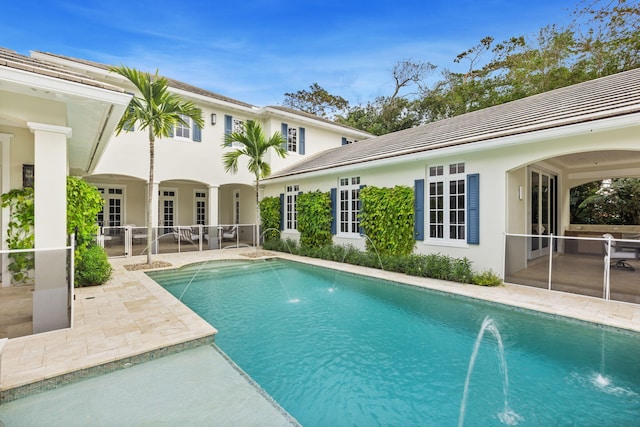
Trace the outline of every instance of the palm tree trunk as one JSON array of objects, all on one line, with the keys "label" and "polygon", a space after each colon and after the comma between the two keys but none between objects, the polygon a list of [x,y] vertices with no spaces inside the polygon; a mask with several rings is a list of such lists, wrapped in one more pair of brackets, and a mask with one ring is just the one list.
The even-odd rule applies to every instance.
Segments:
[{"label": "palm tree trunk", "polygon": [[256,197],[256,235],[257,233],[256,240],[256,252],[258,251],[258,247],[260,243],[260,216],[259,193],[259,179],[257,175],[256,178],[256,183],[255,187]]},{"label": "palm tree trunk", "polygon": [[155,143],[152,129],[149,126],[149,174],[147,196],[147,264],[151,265],[152,261],[151,257],[153,232],[152,221],[152,207],[153,195],[154,165],[155,155],[154,150]]}]

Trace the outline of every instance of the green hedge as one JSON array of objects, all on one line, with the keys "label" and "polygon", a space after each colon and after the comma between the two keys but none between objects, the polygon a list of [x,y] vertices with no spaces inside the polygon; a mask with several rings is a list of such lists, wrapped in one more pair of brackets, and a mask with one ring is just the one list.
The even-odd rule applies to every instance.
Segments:
[{"label": "green hedge", "polygon": [[302,247],[319,248],[328,245],[332,242],[331,227],[332,218],[331,213],[331,201],[330,194],[316,190],[316,191],[305,193],[298,195],[296,203],[297,213],[297,229],[300,234],[300,243]]},{"label": "green hedge", "polygon": [[368,250],[372,250],[371,242],[381,256],[395,256],[408,255],[412,253],[415,245],[414,230],[414,190],[405,186],[396,186],[392,188],[380,188],[371,186],[363,188],[360,192],[360,199],[362,204],[360,214],[360,224],[368,238],[366,242]]},{"label": "green hedge", "polygon": [[261,224],[265,241],[279,238],[280,232],[280,199],[277,197],[266,197],[260,201],[260,208]]},{"label": "green hedge", "polygon": [[416,254],[393,256],[379,256],[373,251],[362,251],[352,246],[332,245],[316,248],[301,246],[291,239],[284,240],[278,239],[265,242],[264,249],[323,259],[374,268],[381,268],[387,271],[392,271],[414,276],[438,279],[470,284],[476,284],[486,286],[498,286],[503,284],[499,276],[491,271],[476,273],[472,271],[471,262],[466,258],[453,258],[445,255],[437,254],[422,255]]}]

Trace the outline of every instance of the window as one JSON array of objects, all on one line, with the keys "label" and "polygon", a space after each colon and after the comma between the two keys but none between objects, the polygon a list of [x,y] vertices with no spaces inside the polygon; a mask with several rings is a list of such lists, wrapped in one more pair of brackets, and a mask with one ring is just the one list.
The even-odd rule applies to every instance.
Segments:
[{"label": "window", "polygon": [[185,125],[179,122],[176,123],[175,130],[175,137],[178,138],[190,139],[191,123],[191,119],[188,117],[184,115],[180,115],[180,117],[188,124],[186,125]]},{"label": "window", "polygon": [[195,191],[194,196],[195,204],[194,208],[195,216],[195,225],[206,225],[206,213],[207,209],[206,200],[207,194],[203,191]]},{"label": "window", "polygon": [[188,116],[184,115],[179,115],[185,122],[185,124],[177,122],[173,130],[173,137],[180,140],[185,140],[197,142],[201,142],[202,138],[201,135],[202,131]]},{"label": "window", "polygon": [[[233,117],[229,115],[225,115],[225,135],[233,133],[239,133],[244,134],[245,129],[244,128],[244,121]],[[234,141],[230,147],[237,148],[242,146],[241,142]]]},{"label": "window", "polygon": [[292,152],[297,152],[297,128],[293,128],[289,127],[288,129],[287,142],[287,151]]},{"label": "window", "polygon": [[124,192],[122,188],[117,188],[99,187],[98,189],[104,201],[103,209],[97,214],[97,222],[100,227],[120,227],[123,223]]},{"label": "window", "polygon": [[351,177],[349,178],[341,178],[339,181],[339,221],[339,233],[359,233],[360,229],[359,220],[359,207],[360,177]]},{"label": "window", "polygon": [[234,209],[234,224],[239,224],[240,222],[240,192],[238,191],[234,191],[233,199],[234,199],[233,205]]},{"label": "window", "polygon": [[296,208],[297,198],[299,191],[299,185],[293,185],[291,186],[286,186],[285,201],[285,213],[286,217],[285,224],[285,228],[289,230],[293,230],[297,229],[297,217]]},{"label": "window", "polygon": [[342,140],[341,145],[347,145],[351,144],[355,142],[357,142],[357,140],[351,139],[345,138],[347,137],[342,137]]},{"label": "window", "polygon": [[442,166],[435,166],[429,167],[428,180],[428,216],[429,238],[433,239],[454,240],[458,241],[466,239],[466,186],[465,163],[453,163],[446,168]]},{"label": "window", "polygon": [[296,127],[291,127],[286,123],[281,123],[281,134],[285,140],[283,144],[282,148],[289,152],[296,153],[303,155],[305,154],[305,136],[306,132],[304,127],[294,128]]}]

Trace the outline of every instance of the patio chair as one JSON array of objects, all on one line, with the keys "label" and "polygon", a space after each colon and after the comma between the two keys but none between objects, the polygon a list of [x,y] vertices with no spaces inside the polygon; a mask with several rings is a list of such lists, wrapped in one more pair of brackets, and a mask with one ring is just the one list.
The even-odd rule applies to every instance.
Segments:
[{"label": "patio chair", "polygon": [[134,224],[127,224],[127,226],[131,228],[132,231],[131,236],[133,244],[137,243],[146,242],[147,236],[146,230],[139,227]]},{"label": "patio chair", "polygon": [[200,238],[199,234],[193,232],[192,228],[187,226],[179,226],[172,229],[175,240],[182,242],[190,243],[197,246],[198,242],[199,242]]},{"label": "patio chair", "polygon": [[236,225],[232,225],[234,226],[224,227],[222,229],[222,240],[225,241],[236,240],[238,226]]},{"label": "patio chair", "polygon": [[[619,269],[630,271],[635,271],[634,267],[628,263],[628,259],[636,259],[636,252],[633,252],[618,250],[617,243],[614,239],[613,235],[607,233],[602,236],[606,240],[602,243],[604,243],[604,253],[609,256],[610,262],[610,268],[614,268]],[[609,240],[611,243],[611,252],[608,254],[609,246]]]}]

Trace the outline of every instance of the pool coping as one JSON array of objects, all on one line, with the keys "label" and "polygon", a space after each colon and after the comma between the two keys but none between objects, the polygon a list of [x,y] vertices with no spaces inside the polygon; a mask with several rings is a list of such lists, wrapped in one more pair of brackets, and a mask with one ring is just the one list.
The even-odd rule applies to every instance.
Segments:
[{"label": "pool coping", "polygon": [[[143,262],[143,257],[110,260],[114,268],[114,277],[104,286],[77,289],[75,328],[10,339],[6,344],[0,360],[0,403],[75,381],[126,367],[127,363],[139,363],[196,346],[213,342],[217,331],[145,274],[145,270],[127,271],[125,265]],[[640,334],[640,305],[511,284],[498,287],[485,287],[410,276],[398,273],[282,253],[274,253],[272,257],[343,271],[509,306],[634,332]],[[252,260],[246,256],[252,249],[243,248],[220,251],[158,255],[154,259],[170,262],[173,269],[197,262],[220,260]],[[105,304],[96,310],[95,301],[100,300]],[[74,354],[74,350],[84,350],[84,354]],[[92,346],[103,351],[88,351]],[[118,324],[111,328],[114,317]],[[148,322],[147,316],[156,316]]]}]

